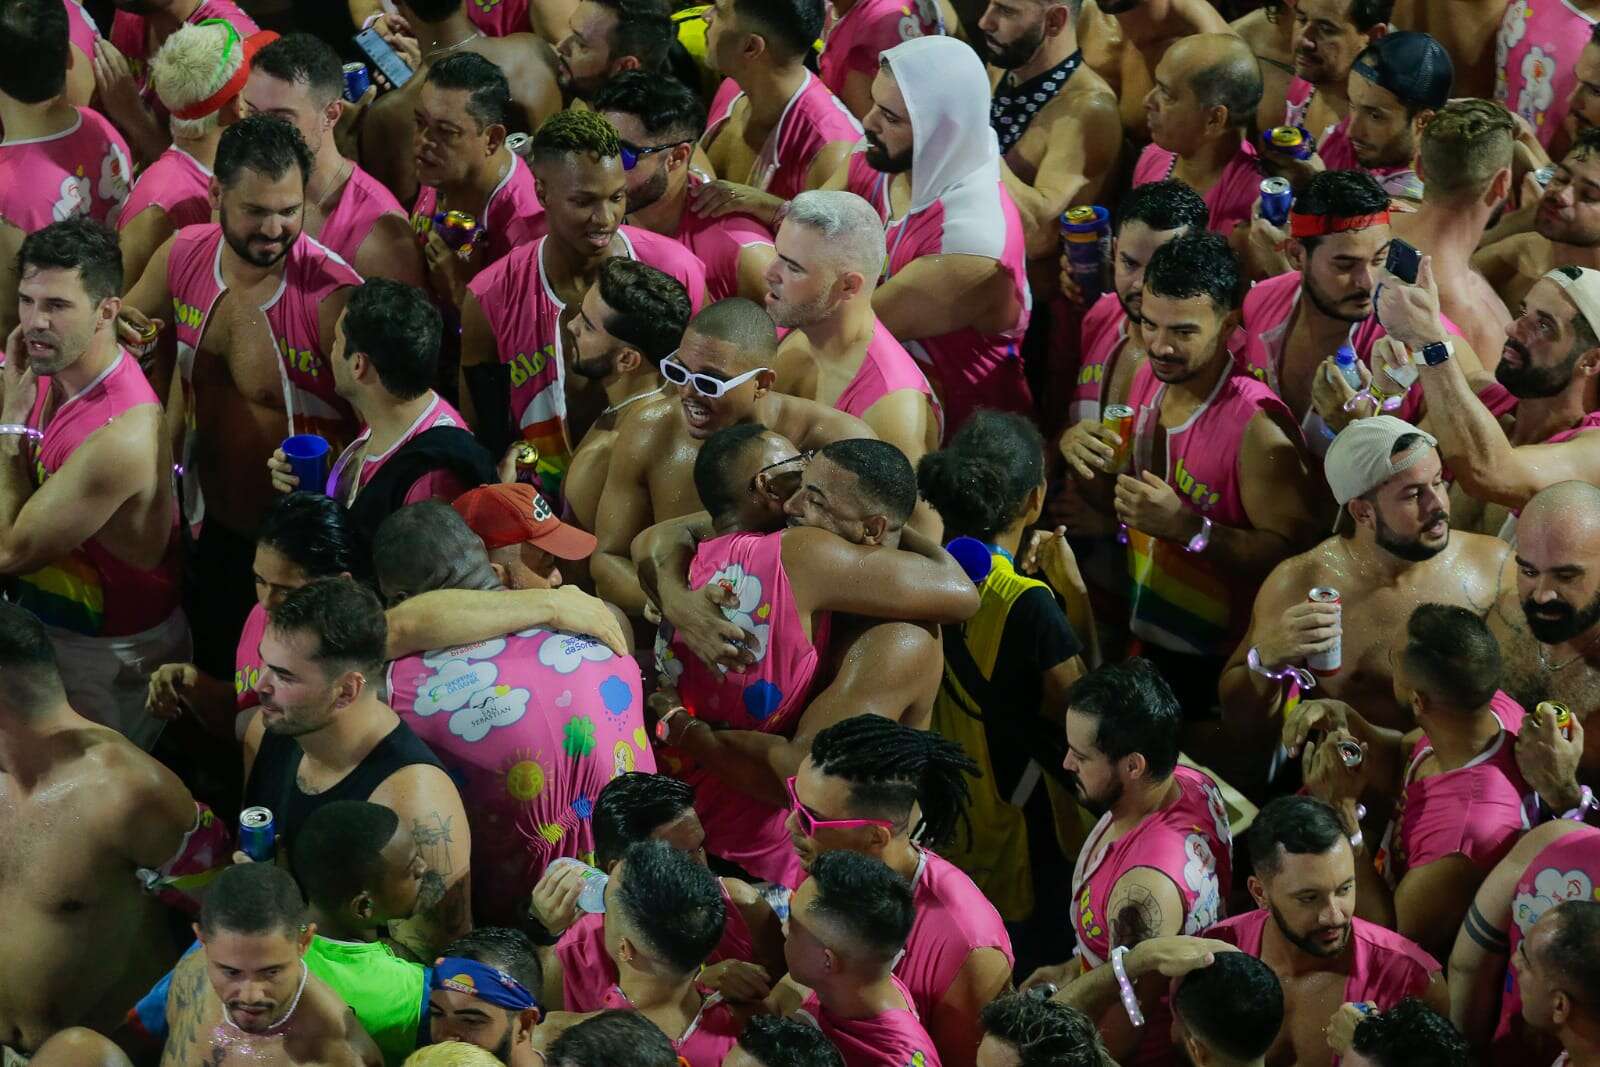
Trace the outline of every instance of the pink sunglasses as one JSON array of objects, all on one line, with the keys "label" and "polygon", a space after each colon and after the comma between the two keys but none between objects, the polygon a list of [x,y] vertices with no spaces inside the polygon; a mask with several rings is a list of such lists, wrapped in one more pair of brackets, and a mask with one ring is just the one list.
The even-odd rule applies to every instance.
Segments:
[{"label": "pink sunglasses", "polygon": [[792,776],[786,779],[786,785],[791,801],[791,809],[799,821],[800,827],[806,837],[814,837],[818,828],[836,829],[840,830],[865,826],[876,826],[893,830],[893,822],[881,819],[842,819],[830,820],[817,818],[811,812],[799,799],[795,787],[796,777]]}]

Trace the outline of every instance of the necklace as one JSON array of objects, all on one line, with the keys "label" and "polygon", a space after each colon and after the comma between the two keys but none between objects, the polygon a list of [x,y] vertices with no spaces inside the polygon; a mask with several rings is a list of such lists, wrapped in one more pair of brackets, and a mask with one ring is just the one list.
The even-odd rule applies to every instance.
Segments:
[{"label": "necklace", "polygon": [[306,986],[309,973],[306,963],[301,959],[302,976],[295,994],[283,1016],[267,1030],[258,1032],[246,1031],[233,1022],[224,1001],[222,1015],[225,1022],[236,1031],[251,1037],[271,1036],[289,1023],[296,1009]]},{"label": "necklace", "polygon": [[308,199],[320,209],[332,193],[341,188],[352,172],[354,166],[353,161],[341,157],[341,162],[328,186],[320,196],[312,195],[308,189]]},{"label": "necklace", "polygon": [[1558,672],[1584,658],[1585,654],[1600,640],[1600,633],[1597,633],[1575,656],[1563,663],[1553,665],[1549,662],[1545,646],[1542,642],[1537,645],[1538,656],[1541,668],[1545,671],[1551,673]]},{"label": "necklace", "polygon": [[638,401],[654,395],[660,394],[666,387],[665,382],[653,389],[634,395],[607,407],[602,412],[602,416],[614,414],[633,404]]},{"label": "necklace", "polygon": [[458,41],[448,45],[435,47],[426,52],[424,58],[431,59],[436,56],[452,51],[474,40],[483,36],[482,31],[475,31]]}]

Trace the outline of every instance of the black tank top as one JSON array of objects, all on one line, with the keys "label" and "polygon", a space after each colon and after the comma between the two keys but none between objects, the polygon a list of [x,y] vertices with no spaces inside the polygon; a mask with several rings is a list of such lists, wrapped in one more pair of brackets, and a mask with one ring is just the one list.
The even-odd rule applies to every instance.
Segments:
[{"label": "black tank top", "polygon": [[296,776],[304,753],[293,737],[265,733],[245,787],[244,806],[265,805],[274,815],[274,833],[280,837],[281,847],[288,848],[307,818],[322,806],[340,800],[369,800],[373,792],[395,772],[412,765],[423,764],[445,769],[423,740],[419,739],[403,720],[367,754],[360,764],[334,786],[318,794],[305,794],[297,785]]}]

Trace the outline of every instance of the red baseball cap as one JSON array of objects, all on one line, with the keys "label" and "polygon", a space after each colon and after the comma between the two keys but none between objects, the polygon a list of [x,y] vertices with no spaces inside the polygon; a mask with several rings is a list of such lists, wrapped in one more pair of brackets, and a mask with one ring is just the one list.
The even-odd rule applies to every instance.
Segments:
[{"label": "red baseball cap", "polygon": [[561,521],[547,502],[533,487],[524,483],[502,483],[474,488],[456,498],[452,505],[490,550],[527,542],[564,560],[580,560],[589,557],[595,550],[597,542],[593,535]]}]

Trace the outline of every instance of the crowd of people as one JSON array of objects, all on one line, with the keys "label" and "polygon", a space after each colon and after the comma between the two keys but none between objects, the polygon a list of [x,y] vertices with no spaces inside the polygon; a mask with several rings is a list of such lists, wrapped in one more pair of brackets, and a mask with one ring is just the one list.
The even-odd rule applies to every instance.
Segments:
[{"label": "crowd of people", "polygon": [[1600,1067],[1600,727],[1600,511],[1600,0],[267,0],[0,0],[0,1047],[5,1067],[1324,1067]]}]

